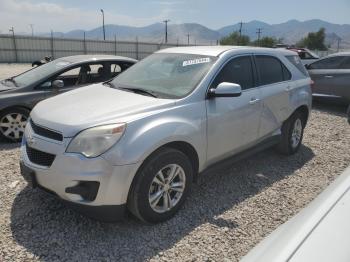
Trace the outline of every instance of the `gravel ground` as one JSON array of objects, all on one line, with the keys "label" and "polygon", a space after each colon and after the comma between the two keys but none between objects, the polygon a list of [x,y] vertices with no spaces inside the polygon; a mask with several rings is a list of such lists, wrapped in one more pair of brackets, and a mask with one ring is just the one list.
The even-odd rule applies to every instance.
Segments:
[{"label": "gravel ground", "polygon": [[183,209],[172,220],[156,225],[144,225],[132,218],[120,223],[108,224],[97,222],[84,217],[67,208],[58,200],[39,191],[29,188],[20,175],[18,162],[19,154],[18,144],[0,143],[0,261],[142,261],[146,260],[157,261],[237,261],[264,237],[295,214],[313,199],[350,164],[350,128],[345,119],[345,108],[334,107],[318,104],[313,112],[305,133],[304,144],[298,153],[290,157],[280,156],[272,150],[267,150],[239,162],[220,165],[203,173],[200,177]]}]

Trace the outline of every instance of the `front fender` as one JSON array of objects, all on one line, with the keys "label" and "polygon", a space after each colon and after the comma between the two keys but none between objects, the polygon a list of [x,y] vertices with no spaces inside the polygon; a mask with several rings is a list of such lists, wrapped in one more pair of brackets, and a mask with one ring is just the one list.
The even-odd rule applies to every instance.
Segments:
[{"label": "front fender", "polygon": [[103,156],[108,160],[115,165],[121,165],[132,164],[142,162],[153,152],[160,147],[168,143],[180,141],[188,143],[193,146],[197,152],[199,160],[199,168],[205,163],[207,142],[206,139],[205,107],[204,103],[197,103],[195,104],[177,107],[173,110],[138,120],[128,124],[125,133],[119,142]]}]

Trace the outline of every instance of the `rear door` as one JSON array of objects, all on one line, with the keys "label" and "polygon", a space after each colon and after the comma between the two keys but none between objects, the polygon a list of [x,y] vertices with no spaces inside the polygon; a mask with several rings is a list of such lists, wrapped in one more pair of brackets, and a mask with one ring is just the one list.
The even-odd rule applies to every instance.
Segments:
[{"label": "rear door", "polygon": [[292,75],[283,63],[277,57],[268,55],[256,55],[255,60],[258,71],[259,79],[259,86],[261,95],[261,99],[263,104],[262,109],[261,122],[259,132],[259,137],[261,138],[271,134],[273,132],[280,128],[281,124],[290,114],[289,93],[294,86],[291,80]]},{"label": "rear door", "polygon": [[350,56],[346,56],[338,68],[337,72],[334,75],[334,80],[335,84],[331,91],[333,96],[341,97],[345,99],[349,102],[350,102]]},{"label": "rear door", "polygon": [[314,82],[313,89],[313,95],[318,96],[339,96],[339,92],[335,90],[340,90],[344,79],[344,73],[346,76],[346,71],[339,69],[341,65],[345,58],[344,56],[335,56],[322,59],[309,65],[308,69],[310,76]]},{"label": "rear door", "polygon": [[245,55],[233,58],[221,69],[211,85],[211,88],[216,88],[220,83],[225,82],[240,84],[242,88],[242,94],[238,97],[219,97],[206,100],[207,114],[207,128],[208,146],[207,155],[208,163],[211,163],[244,149],[257,140],[258,130],[260,119],[260,115],[261,107],[259,89],[256,87],[254,69],[251,55]]}]

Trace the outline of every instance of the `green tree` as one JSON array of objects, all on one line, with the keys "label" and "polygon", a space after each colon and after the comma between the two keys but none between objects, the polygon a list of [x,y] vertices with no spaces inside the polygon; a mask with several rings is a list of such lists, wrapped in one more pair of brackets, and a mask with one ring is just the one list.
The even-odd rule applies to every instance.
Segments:
[{"label": "green tree", "polygon": [[301,39],[297,44],[298,47],[306,47],[313,50],[327,50],[327,46],[325,44],[325,28],[321,28],[320,30],[316,32],[312,32],[308,33],[307,37]]},{"label": "green tree", "polygon": [[253,45],[263,47],[267,47],[271,48],[275,46],[278,42],[279,44],[279,40],[275,38],[271,37],[265,37],[261,38],[258,42],[258,40],[255,40],[253,43]]},{"label": "green tree", "polygon": [[249,36],[243,35],[241,36],[240,37],[238,32],[235,32],[231,34],[225,37],[224,37],[220,40],[220,44],[223,45],[238,45],[245,46],[249,45],[250,41],[250,40]]}]

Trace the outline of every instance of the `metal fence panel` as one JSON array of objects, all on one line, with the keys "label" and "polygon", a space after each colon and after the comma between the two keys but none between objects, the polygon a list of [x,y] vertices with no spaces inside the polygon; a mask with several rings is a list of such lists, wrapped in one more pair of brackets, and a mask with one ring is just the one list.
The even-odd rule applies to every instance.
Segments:
[{"label": "metal fence panel", "polygon": [[74,39],[28,36],[16,35],[16,36],[5,34],[0,34],[0,63],[20,62],[32,62],[41,59],[45,56],[52,56],[56,58],[67,56],[85,54],[106,54],[124,56],[138,59],[142,59],[147,56],[160,49],[177,46],[177,44],[164,44],[140,42],[136,39],[133,41],[125,41],[107,40],[109,41],[86,39]]}]

